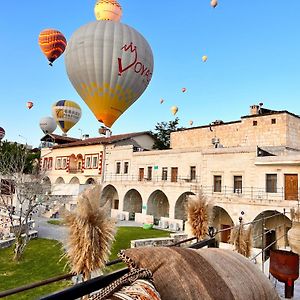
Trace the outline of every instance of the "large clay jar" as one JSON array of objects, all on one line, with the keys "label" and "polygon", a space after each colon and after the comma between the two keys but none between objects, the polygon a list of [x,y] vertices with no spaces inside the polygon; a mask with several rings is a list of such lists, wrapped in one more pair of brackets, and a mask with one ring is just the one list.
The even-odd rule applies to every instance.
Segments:
[{"label": "large clay jar", "polygon": [[292,223],[292,227],[288,232],[288,240],[290,247],[293,252],[299,254],[300,256],[300,222],[294,222]]}]

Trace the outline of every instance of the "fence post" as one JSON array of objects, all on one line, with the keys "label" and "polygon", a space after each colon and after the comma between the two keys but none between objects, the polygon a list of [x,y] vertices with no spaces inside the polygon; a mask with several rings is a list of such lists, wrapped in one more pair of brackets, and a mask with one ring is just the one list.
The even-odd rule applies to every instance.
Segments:
[{"label": "fence post", "polygon": [[264,274],[264,270],[265,254],[265,234],[264,230],[265,226],[265,220],[264,213],[262,213],[262,271]]}]

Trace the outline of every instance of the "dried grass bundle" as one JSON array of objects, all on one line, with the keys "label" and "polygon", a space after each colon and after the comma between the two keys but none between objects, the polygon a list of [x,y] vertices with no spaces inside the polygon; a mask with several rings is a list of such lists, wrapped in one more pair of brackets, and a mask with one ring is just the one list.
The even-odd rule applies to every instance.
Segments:
[{"label": "dried grass bundle", "polygon": [[298,208],[297,209],[293,208],[290,209],[291,220],[294,222],[299,222],[300,220],[300,212]]},{"label": "dried grass bundle", "polygon": [[236,251],[241,254],[247,258],[251,256],[252,243],[253,239],[253,227],[251,224],[246,230],[242,221],[241,223],[233,228],[230,235],[230,243],[234,245]]},{"label": "dried grass bundle", "polygon": [[187,206],[186,210],[187,208],[188,223],[190,224],[193,236],[194,236],[199,240],[203,239],[207,234],[208,232],[208,226],[212,213],[212,204],[208,203],[208,202],[205,196],[201,193],[197,196],[195,197],[189,197],[188,199]]},{"label": "dried grass bundle", "polygon": [[76,209],[72,212],[64,212],[64,222],[69,228],[69,234],[67,251],[66,255],[70,264],[72,272],[83,275],[83,279],[86,280],[90,278],[91,272],[105,267],[105,263],[108,259],[112,243],[114,240],[114,235],[116,230],[114,221],[107,216],[106,208],[99,205],[100,202],[101,186],[94,186],[87,190],[78,197],[78,201]]}]

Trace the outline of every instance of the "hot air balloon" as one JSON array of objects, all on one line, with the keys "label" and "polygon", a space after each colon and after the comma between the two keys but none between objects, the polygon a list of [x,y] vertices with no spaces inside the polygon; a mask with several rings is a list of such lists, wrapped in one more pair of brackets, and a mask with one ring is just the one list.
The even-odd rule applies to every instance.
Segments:
[{"label": "hot air balloon", "polygon": [[52,64],[65,50],[67,43],[66,39],[63,34],[59,31],[54,29],[44,29],[39,35],[39,40],[38,38],[39,45],[42,51],[47,58],[49,62],[49,65],[52,66]]},{"label": "hot air balloon", "polygon": [[40,120],[39,125],[41,129],[44,133],[45,134],[50,134],[54,132],[57,127],[57,125],[55,121],[52,117],[45,117]]},{"label": "hot air balloon", "polygon": [[208,58],[205,54],[203,57],[202,55],[202,61],[205,62],[206,62]]},{"label": "hot air balloon", "polygon": [[176,114],[178,111],[178,107],[176,106],[172,106],[171,109],[172,114],[175,115],[176,115]]},{"label": "hot air balloon", "polygon": [[182,91],[183,93],[186,92],[187,89],[186,88],[182,88]]},{"label": "hot air balloon", "polygon": [[211,0],[211,5],[214,9],[218,4],[218,0]]},{"label": "hot air balloon", "polygon": [[194,125],[193,124],[193,121],[191,119],[189,122],[190,126]]},{"label": "hot air balloon", "polygon": [[33,102],[29,101],[26,103],[27,108],[30,109],[33,107]]},{"label": "hot air balloon", "polygon": [[98,0],[95,5],[94,10],[95,15],[97,20],[105,20],[118,21],[121,19],[122,13],[122,9],[120,5],[117,1],[113,0]]},{"label": "hot air balloon", "polygon": [[164,103],[164,99],[161,99],[160,102],[160,104]]},{"label": "hot air balloon", "polygon": [[5,134],[5,130],[1,127],[0,128],[0,141],[4,138]]},{"label": "hot air balloon", "polygon": [[149,45],[142,35],[132,28],[127,25],[111,21],[96,21],[83,26],[76,31],[71,38],[66,49],[65,58],[66,69],[69,79],[79,94],[89,107],[96,117],[98,121],[102,122],[107,127],[111,127],[114,123],[142,94],[147,87],[151,79],[153,70],[153,58],[152,51]]},{"label": "hot air balloon", "polygon": [[55,102],[52,106],[52,113],[53,117],[57,124],[65,134],[78,122],[81,117],[81,110],[80,106],[76,103],[72,101],[68,100],[61,100],[57,102]]}]

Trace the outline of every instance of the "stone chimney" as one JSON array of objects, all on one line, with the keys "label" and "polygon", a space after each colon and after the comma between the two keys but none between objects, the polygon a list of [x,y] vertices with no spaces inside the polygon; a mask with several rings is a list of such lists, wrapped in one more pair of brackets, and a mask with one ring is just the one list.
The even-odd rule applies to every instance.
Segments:
[{"label": "stone chimney", "polygon": [[259,114],[259,105],[251,105],[250,108],[250,115],[255,115]]}]

